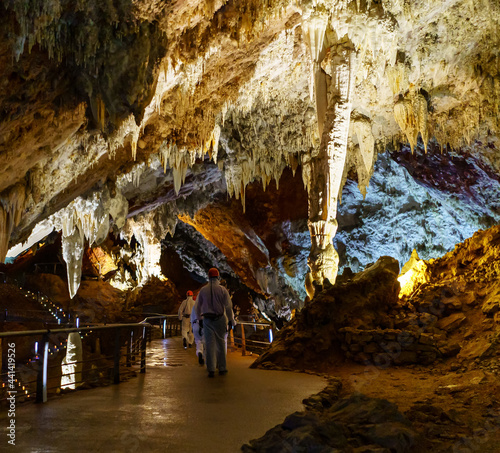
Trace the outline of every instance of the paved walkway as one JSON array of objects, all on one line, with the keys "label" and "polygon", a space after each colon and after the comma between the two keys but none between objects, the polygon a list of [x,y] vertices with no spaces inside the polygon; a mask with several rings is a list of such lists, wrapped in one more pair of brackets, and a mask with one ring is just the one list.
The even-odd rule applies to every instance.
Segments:
[{"label": "paved walkway", "polygon": [[0,451],[37,452],[126,452],[213,453],[238,452],[243,444],[262,435],[292,412],[303,409],[302,399],[323,389],[327,383],[320,377],[297,373],[249,369],[253,359],[235,352],[227,354],[229,374],[211,379],[207,377],[206,369],[198,365],[193,349],[183,350],[180,338],[152,341],[148,351],[147,373],[117,385],[81,391],[51,399],[45,404],[18,405],[16,415],[16,447],[10,447],[7,442],[8,424],[6,410],[0,415]]}]

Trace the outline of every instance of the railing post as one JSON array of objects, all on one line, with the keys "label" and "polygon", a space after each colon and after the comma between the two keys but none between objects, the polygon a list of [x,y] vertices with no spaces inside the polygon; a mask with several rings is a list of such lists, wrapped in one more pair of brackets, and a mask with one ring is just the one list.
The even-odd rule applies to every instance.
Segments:
[{"label": "railing post", "polygon": [[126,367],[131,367],[131,357],[132,353],[131,349],[132,345],[131,337],[128,337],[127,341],[126,342],[126,355],[125,353],[126,359]]},{"label": "railing post", "polygon": [[131,360],[134,364],[135,363],[135,359],[136,347],[134,337],[134,329],[131,329],[130,338],[130,346]]},{"label": "railing post", "polygon": [[242,342],[242,356],[245,356],[246,354],[246,346],[245,335],[244,326],[245,325],[241,324]]},{"label": "railing post", "polygon": [[120,371],[119,367],[120,357],[120,329],[121,328],[117,327],[115,332],[114,363],[114,383],[117,384],[120,382]]},{"label": "railing post", "polygon": [[145,325],[143,328],[143,332],[141,344],[141,362],[140,373],[145,373],[146,371],[146,348],[147,334],[146,330],[147,328]]},{"label": "railing post", "polygon": [[229,333],[230,347],[231,351],[233,351],[235,350],[234,343],[234,338],[233,329],[231,329]]},{"label": "railing post", "polygon": [[37,382],[36,403],[43,403],[47,401],[47,380],[48,362],[49,336],[49,332],[43,334],[39,356],[38,367]]}]

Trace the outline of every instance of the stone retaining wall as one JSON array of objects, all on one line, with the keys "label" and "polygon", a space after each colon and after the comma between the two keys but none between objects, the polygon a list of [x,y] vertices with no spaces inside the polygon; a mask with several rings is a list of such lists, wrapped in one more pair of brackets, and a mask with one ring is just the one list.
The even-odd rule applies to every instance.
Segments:
[{"label": "stone retaining wall", "polygon": [[380,366],[411,364],[428,364],[445,354],[446,346],[441,335],[393,329],[379,330],[362,330],[351,328],[340,328],[339,332],[342,348],[347,358],[358,362]]}]

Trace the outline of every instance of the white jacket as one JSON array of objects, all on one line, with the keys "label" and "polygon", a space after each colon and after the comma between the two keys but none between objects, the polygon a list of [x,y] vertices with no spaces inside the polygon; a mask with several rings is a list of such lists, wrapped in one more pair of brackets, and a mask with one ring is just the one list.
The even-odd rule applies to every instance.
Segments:
[{"label": "white jacket", "polygon": [[179,320],[182,320],[183,316],[184,315],[188,315],[189,318],[190,316],[195,302],[192,297],[193,296],[188,296],[181,304],[179,308],[178,314]]}]

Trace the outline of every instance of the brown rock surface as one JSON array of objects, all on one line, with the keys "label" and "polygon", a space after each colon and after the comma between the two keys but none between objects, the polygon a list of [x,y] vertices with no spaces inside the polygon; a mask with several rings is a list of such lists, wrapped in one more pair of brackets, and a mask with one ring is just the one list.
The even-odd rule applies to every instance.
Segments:
[{"label": "brown rock surface", "polygon": [[364,329],[373,329],[380,326],[390,327],[391,321],[386,313],[396,305],[399,286],[397,279],[399,267],[397,261],[389,257],[382,257],[376,263],[346,282],[341,277],[335,285],[323,290],[307,305],[296,316],[278,335],[269,351],[260,356],[252,366],[279,366],[290,368],[306,369],[316,366],[320,366],[340,360],[340,339],[339,330],[343,327],[352,326]]},{"label": "brown rock surface", "polygon": [[466,316],[462,313],[455,313],[447,317],[441,319],[437,322],[436,327],[437,327],[448,332],[453,330],[457,328],[466,320]]}]

